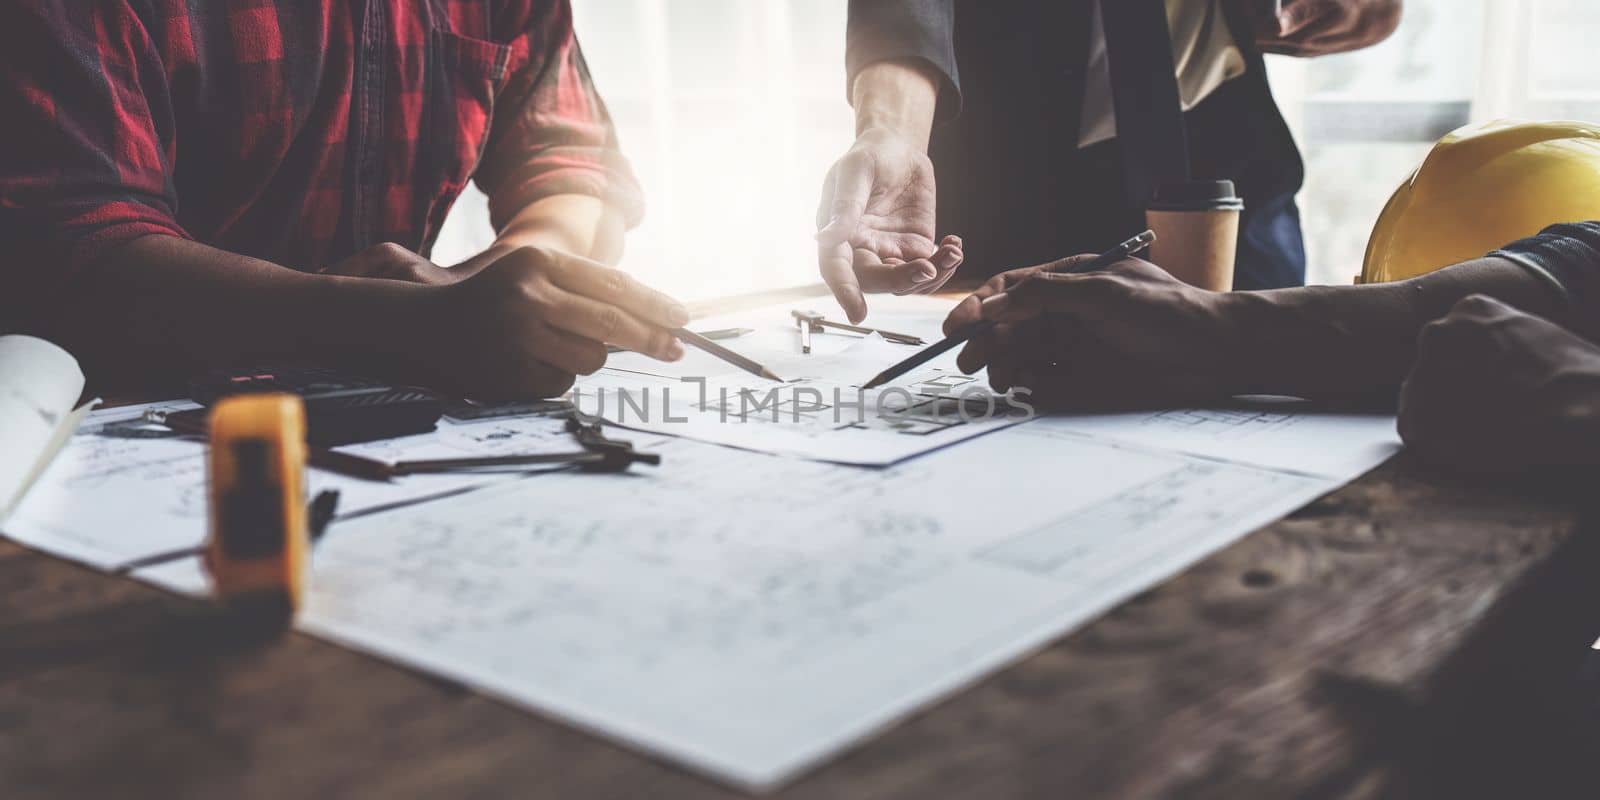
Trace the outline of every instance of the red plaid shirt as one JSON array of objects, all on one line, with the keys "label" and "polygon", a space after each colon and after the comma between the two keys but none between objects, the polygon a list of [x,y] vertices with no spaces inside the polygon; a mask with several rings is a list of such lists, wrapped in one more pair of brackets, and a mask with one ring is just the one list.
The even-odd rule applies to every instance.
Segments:
[{"label": "red plaid shirt", "polygon": [[470,177],[488,194],[496,228],[536,198],[567,192],[601,196],[637,222],[642,201],[578,48],[568,0],[3,0],[0,21],[0,239],[5,272],[26,271],[21,284],[69,276],[115,246],[151,233],[178,236],[296,268],[313,271],[371,244],[390,241],[427,253],[447,211]]}]

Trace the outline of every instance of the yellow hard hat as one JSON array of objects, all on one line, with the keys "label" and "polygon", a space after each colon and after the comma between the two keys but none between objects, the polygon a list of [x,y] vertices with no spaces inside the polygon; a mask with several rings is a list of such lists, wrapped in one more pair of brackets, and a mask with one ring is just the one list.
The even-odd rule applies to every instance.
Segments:
[{"label": "yellow hard hat", "polygon": [[1600,126],[1579,122],[1522,122],[1497,121],[1460,128],[1438,142],[1410,178],[1397,189],[1380,215],[1368,243],[1359,283],[1401,280],[1477,257],[1557,223],[1600,219]]}]

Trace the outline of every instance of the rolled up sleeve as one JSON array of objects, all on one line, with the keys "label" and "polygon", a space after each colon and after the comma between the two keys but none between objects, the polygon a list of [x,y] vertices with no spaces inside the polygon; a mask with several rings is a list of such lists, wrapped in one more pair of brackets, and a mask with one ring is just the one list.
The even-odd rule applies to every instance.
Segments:
[{"label": "rolled up sleeve", "polygon": [[638,224],[645,210],[642,192],[627,160],[621,152],[611,117],[593,83],[573,29],[571,7],[567,0],[531,4],[514,48],[526,54],[497,96],[490,137],[474,179],[489,197],[491,221],[499,231],[522,209],[541,198],[561,194],[594,195],[619,211],[629,228]]},{"label": "rolled up sleeve", "polygon": [[1590,330],[1600,331],[1600,220],[1555,225],[1547,228],[1537,235],[1513,243],[1490,254],[1507,258],[1520,264],[1542,278],[1557,285],[1566,296],[1571,312]]},{"label": "rolled up sleeve", "polygon": [[0,222],[11,256],[0,263],[6,283],[20,292],[2,292],[25,304],[39,292],[68,285],[79,272],[122,244],[153,233],[190,238],[176,219],[177,200],[172,177],[174,138],[166,73],[144,24],[125,2],[83,3],[41,0],[10,3],[0,13],[0,73],[0,123],[7,131],[0,153]]}]

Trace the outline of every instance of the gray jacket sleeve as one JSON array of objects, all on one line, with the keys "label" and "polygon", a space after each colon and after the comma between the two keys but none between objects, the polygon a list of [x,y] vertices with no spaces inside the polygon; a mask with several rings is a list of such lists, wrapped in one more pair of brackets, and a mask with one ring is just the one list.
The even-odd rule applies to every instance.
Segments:
[{"label": "gray jacket sleeve", "polygon": [[859,72],[874,63],[892,60],[918,61],[936,72],[940,86],[936,122],[944,122],[958,114],[961,106],[958,71],[954,48],[955,0],[849,0],[846,42],[847,100]]}]

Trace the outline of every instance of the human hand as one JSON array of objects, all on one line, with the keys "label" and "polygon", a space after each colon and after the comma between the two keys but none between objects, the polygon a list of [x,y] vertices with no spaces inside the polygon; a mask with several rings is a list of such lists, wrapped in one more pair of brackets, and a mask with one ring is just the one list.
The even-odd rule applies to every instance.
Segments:
[{"label": "human hand", "polygon": [[671,298],[641,284],[625,273],[568,253],[522,247],[493,262],[468,279],[436,288],[427,301],[426,324],[416,326],[421,340],[411,343],[426,361],[422,366],[433,384],[478,399],[560,396],[571,387],[577,374],[591,374],[605,364],[608,343],[671,362],[681,358],[684,350],[671,331],[688,323],[687,309]]},{"label": "human hand", "polygon": [[867,129],[829,171],[824,183],[818,217],[818,259],[820,272],[852,323],[859,323],[868,314],[863,292],[929,293],[943,285],[964,259],[959,238],[947,237],[935,246],[936,198],[933,164],[912,139],[885,129]]},{"label": "human hand", "polygon": [[1272,4],[1259,2],[1251,7],[1256,23],[1256,42],[1266,53],[1310,57],[1361,49],[1381,42],[1393,33],[1400,23],[1402,12],[1402,0],[1285,0],[1281,15],[1266,9]]},{"label": "human hand", "polygon": [[385,242],[365,248],[336,263],[323,268],[321,274],[351,277],[375,278],[431,285],[447,285],[462,279],[465,274],[441,267],[400,245],[390,242]]},{"label": "human hand", "polygon": [[1600,464],[1600,347],[1548,320],[1525,313],[1489,297],[1477,295],[1459,301],[1447,316],[1424,327],[1418,339],[1417,360],[1401,392],[1399,432],[1408,448],[1431,463],[1461,471],[1505,473],[1550,466],[1589,466]]},{"label": "human hand", "polygon": [[1032,400],[1044,407],[1098,408],[1205,401],[1227,396],[1238,379],[1234,376],[1242,337],[1233,314],[1227,310],[1229,294],[1206,291],[1181,282],[1151,263],[1129,257],[1100,272],[1077,274],[1056,271],[1093,259],[1088,254],[997,275],[953,310],[943,326],[947,335],[984,319],[997,325],[969,341],[957,359],[959,367],[969,374],[987,366],[991,386],[998,392],[1026,388]]}]

